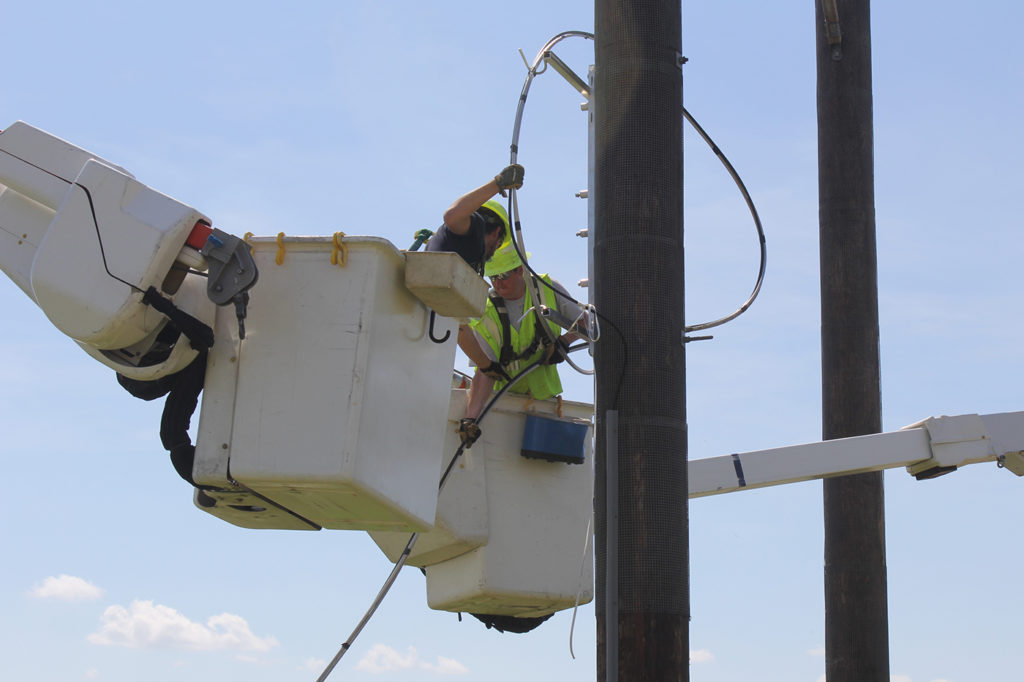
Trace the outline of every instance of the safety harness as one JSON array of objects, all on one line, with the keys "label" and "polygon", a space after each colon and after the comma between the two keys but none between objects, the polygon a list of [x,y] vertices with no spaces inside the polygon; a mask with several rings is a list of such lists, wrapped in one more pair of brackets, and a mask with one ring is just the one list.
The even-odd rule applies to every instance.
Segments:
[{"label": "safety harness", "polygon": [[[501,347],[499,353],[498,362],[506,372],[508,368],[514,362],[533,356],[542,343],[546,349],[552,342],[549,337],[549,333],[535,333],[532,342],[521,353],[516,353],[511,344],[511,324],[507,307],[503,298],[499,296],[492,290],[487,294],[498,316],[501,327]],[[539,329],[543,326],[545,332],[548,332],[543,320],[537,312],[536,305],[531,313],[535,316],[535,329]]]}]

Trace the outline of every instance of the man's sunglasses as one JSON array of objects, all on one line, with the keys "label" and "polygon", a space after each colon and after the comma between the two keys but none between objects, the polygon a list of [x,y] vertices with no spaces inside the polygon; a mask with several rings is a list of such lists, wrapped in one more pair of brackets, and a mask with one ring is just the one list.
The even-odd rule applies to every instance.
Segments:
[{"label": "man's sunglasses", "polygon": [[491,281],[502,281],[512,276],[515,271],[511,270],[503,273],[490,276]]}]

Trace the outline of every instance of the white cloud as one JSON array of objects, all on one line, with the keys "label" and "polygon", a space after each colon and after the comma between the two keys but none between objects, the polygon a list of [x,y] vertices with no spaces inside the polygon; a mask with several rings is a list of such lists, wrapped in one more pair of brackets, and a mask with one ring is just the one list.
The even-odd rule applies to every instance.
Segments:
[{"label": "white cloud", "polygon": [[691,664],[709,662],[714,660],[714,655],[708,650],[702,649],[689,652],[689,660]]},{"label": "white cloud", "polygon": [[95,668],[89,668],[84,674],[85,679],[99,679],[100,675],[98,670]]},{"label": "white cloud", "polygon": [[383,644],[374,644],[364,657],[357,663],[357,669],[376,674],[406,669],[413,668],[418,660],[418,655],[413,647],[409,647],[409,653],[403,656],[393,649]]},{"label": "white cloud", "polygon": [[328,662],[324,659],[314,658],[311,657],[304,660],[302,665],[297,668],[300,670],[305,670],[320,673],[325,669]]},{"label": "white cloud", "polygon": [[56,577],[47,577],[41,584],[34,587],[30,593],[33,597],[45,599],[56,599],[64,601],[74,601],[93,600],[99,598],[103,593],[102,589],[83,579],[78,577],[62,574]]},{"label": "white cloud", "polygon": [[432,669],[437,673],[443,675],[468,674],[468,668],[456,660],[442,656],[438,656],[437,664]]},{"label": "white cloud", "polygon": [[119,646],[131,648],[158,648],[162,647],[202,651],[227,650],[264,652],[277,645],[277,640],[273,636],[258,637],[252,633],[247,623],[242,617],[227,613],[211,616],[204,624],[193,622],[172,608],[148,601],[134,600],[128,609],[119,605],[108,606],[101,618],[101,627],[99,631],[88,635],[87,640],[93,644]]},{"label": "white cloud", "polygon": [[814,649],[808,650],[806,652],[808,656],[817,657],[825,657],[825,648],[822,646]]},{"label": "white cloud", "polygon": [[434,672],[439,675],[454,675],[465,674],[469,672],[468,668],[456,660],[445,657],[439,656],[436,665],[421,660],[415,648],[410,646],[404,655],[392,648],[379,643],[372,646],[368,653],[358,662],[357,669],[374,674],[378,674],[403,670],[415,669]]}]

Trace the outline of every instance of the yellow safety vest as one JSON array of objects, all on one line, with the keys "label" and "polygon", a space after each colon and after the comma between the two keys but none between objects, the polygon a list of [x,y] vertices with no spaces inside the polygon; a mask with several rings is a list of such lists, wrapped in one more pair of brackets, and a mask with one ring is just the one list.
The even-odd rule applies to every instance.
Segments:
[{"label": "yellow safety vest", "polygon": [[[509,325],[509,343],[517,358],[502,367],[511,378],[543,356],[545,347],[540,343],[535,352],[524,358],[518,358],[534,341],[535,333],[543,333],[536,329],[537,314],[532,311],[522,320],[519,330]],[[542,400],[561,394],[562,389],[556,365],[541,365],[532,371],[510,388],[510,392],[529,394],[535,399]],[[491,348],[495,357],[500,359],[502,346],[502,326],[499,314],[490,297],[487,302],[484,317],[471,321],[471,327],[481,335]],[[556,293],[548,286],[541,285],[542,297],[549,308],[557,309]],[[531,288],[527,285],[524,297],[524,312],[532,306]],[[562,331],[557,324],[547,321],[556,339]],[[493,390],[500,390],[507,382],[498,379]],[[545,283],[551,284],[549,275],[541,275]]]}]

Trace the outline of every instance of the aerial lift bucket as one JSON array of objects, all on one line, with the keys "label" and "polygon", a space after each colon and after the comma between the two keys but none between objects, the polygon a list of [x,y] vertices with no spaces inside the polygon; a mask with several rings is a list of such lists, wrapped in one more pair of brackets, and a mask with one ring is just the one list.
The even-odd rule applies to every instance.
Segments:
[{"label": "aerial lift bucket", "polygon": [[253,257],[261,272],[259,284],[251,290],[245,339],[240,344],[226,320],[218,320],[216,342],[211,350],[200,416],[194,478],[202,486],[216,489],[196,491],[197,506],[229,522],[248,527],[425,530],[433,525],[437,503],[436,479],[444,449],[450,381],[456,346],[456,319],[433,314],[405,285],[406,256],[386,240],[373,237],[290,237],[252,239]]},{"label": "aerial lift bucket", "polygon": [[[428,602],[432,609],[528,617],[548,614],[593,599],[592,547],[589,541],[593,506],[592,405],[558,400],[532,401],[524,396],[506,393],[482,421],[482,435],[454,466],[439,497],[434,529],[421,533],[406,563],[425,568]],[[443,464],[446,468],[460,442],[456,430],[466,404],[466,390],[455,388],[451,394]],[[392,561],[396,561],[410,538],[407,533],[371,532],[371,537]]]}]

